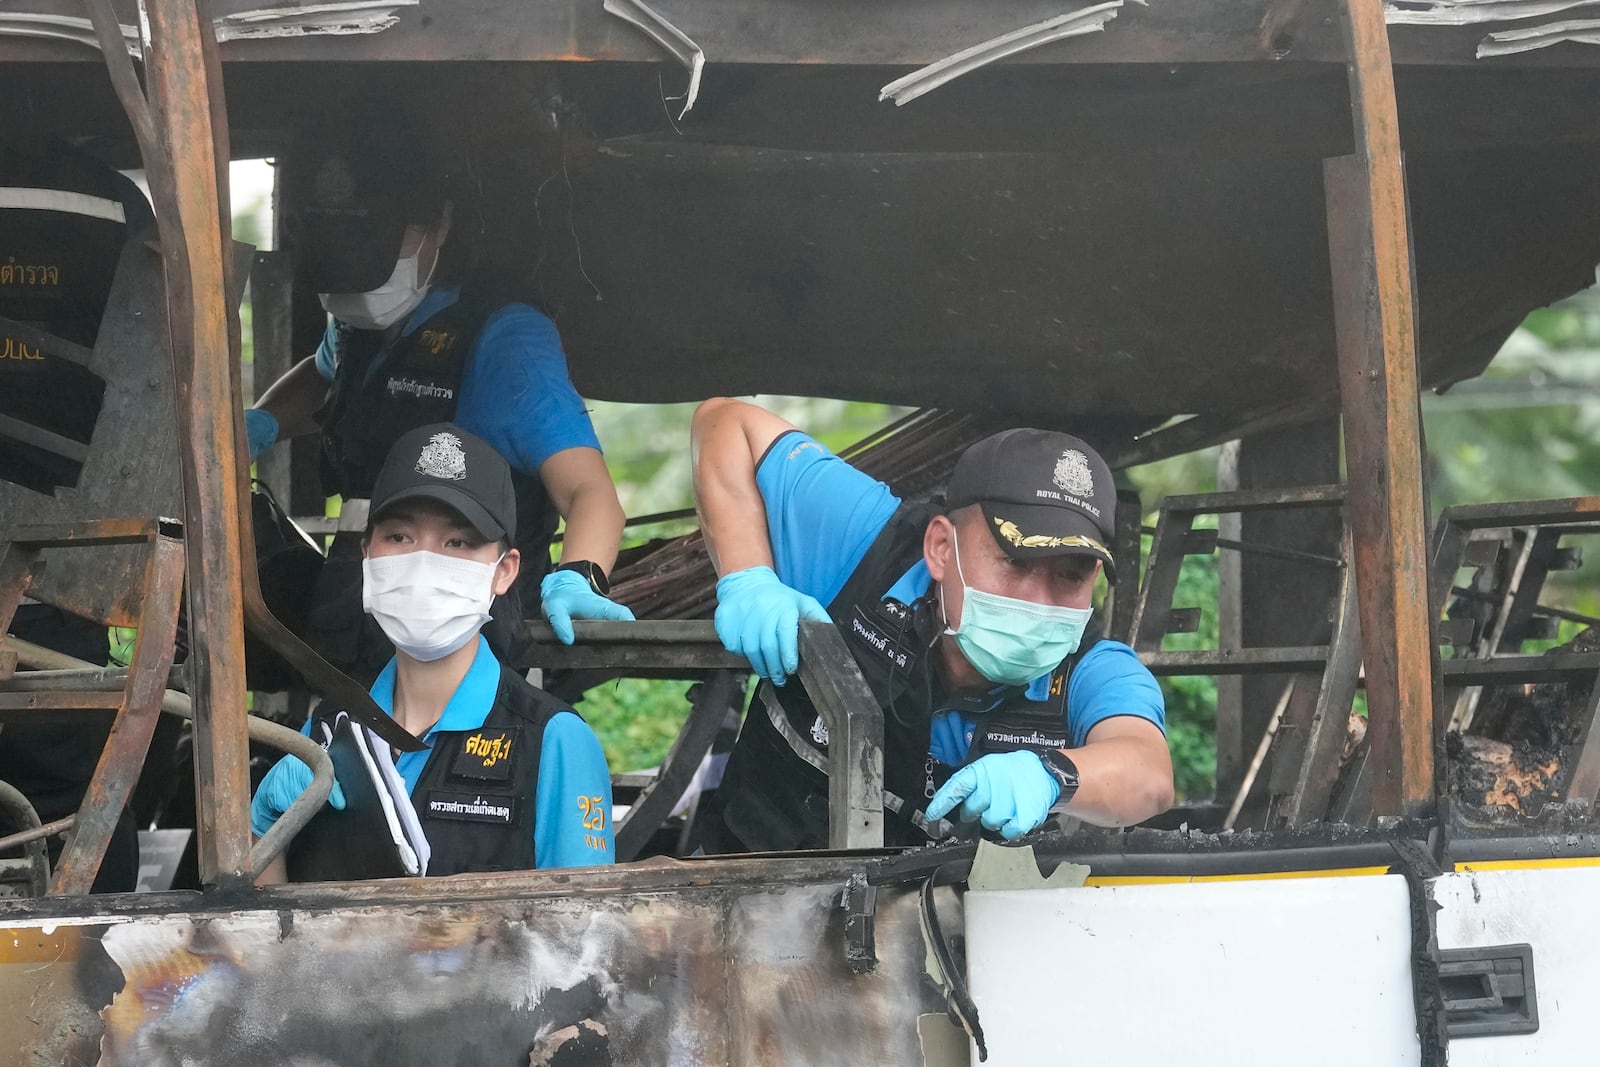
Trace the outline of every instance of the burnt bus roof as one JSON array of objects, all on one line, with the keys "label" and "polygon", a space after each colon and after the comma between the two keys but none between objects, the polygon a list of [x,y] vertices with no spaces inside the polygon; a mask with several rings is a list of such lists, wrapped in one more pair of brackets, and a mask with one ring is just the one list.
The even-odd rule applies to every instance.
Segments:
[{"label": "burnt bus roof", "polygon": [[[1112,437],[1186,411],[1228,416],[1335,394],[1337,381],[1321,161],[1353,151],[1349,94],[1336,3],[1215,0],[1119,9],[1102,32],[1054,43],[962,77],[902,107],[879,100],[879,89],[906,71],[1061,11],[1058,4],[1023,0],[1000,9],[963,0],[807,4],[714,0],[657,8],[705,52],[705,70],[693,108],[679,119],[688,73],[643,33],[588,0],[527,4],[505,0],[425,0],[380,34],[235,41],[223,46],[235,155],[292,152],[294,133],[319,112],[385,99],[422,114],[475,195],[469,218],[493,258],[526,271],[559,321],[577,386],[592,398],[666,402],[736,392],[794,393],[1009,412],[1040,423],[1098,422]],[[1600,256],[1600,49],[1569,44],[1513,56],[1474,59],[1484,27],[1391,27],[1416,257],[1418,347],[1425,386],[1477,375],[1525,313],[1588,285]],[[0,68],[0,96],[27,101],[29,121],[67,130],[127,164],[131,142],[94,50],[75,44],[0,37]]]}]

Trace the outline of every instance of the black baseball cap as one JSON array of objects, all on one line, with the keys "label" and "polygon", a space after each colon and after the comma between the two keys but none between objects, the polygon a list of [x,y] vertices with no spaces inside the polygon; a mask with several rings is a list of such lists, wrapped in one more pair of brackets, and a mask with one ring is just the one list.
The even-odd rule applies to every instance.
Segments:
[{"label": "black baseball cap", "polygon": [[369,522],[378,519],[385,510],[401,502],[420,498],[435,500],[457,510],[488,542],[515,539],[516,503],[510,467],[497,450],[477,436],[453,423],[438,423],[417,428],[401,436],[391,448],[373,487]]},{"label": "black baseball cap", "polygon": [[1115,529],[1116,492],[1110,468],[1096,450],[1080,439],[1063,433],[1018,427],[997,433],[970,446],[959,458],[947,484],[946,502],[949,509],[979,504],[991,535],[1008,555],[1021,559],[1073,554],[1094,556],[1104,562],[1109,581],[1115,581],[1114,561],[1109,548]]},{"label": "black baseball cap", "polygon": [[432,224],[442,215],[446,198],[443,181],[429,157],[427,146],[402,117],[385,116],[314,126],[301,137],[281,169],[286,242],[298,281],[318,293],[365,293],[386,283],[395,269],[408,224]]}]

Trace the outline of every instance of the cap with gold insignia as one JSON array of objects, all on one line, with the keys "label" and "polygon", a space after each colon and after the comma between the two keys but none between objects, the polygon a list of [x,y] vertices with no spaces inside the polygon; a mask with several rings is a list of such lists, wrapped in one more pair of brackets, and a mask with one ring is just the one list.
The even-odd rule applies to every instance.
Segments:
[{"label": "cap with gold insignia", "polygon": [[991,534],[1006,553],[1018,559],[1072,554],[1093,556],[1103,561],[1108,579],[1115,581],[1114,562],[1108,547],[1114,536],[1116,492],[1110,468],[1097,452],[1083,440],[1063,433],[1020,427],[998,433],[972,444],[960,457],[947,484],[946,502],[949,510],[978,503]]},{"label": "cap with gold insignia", "polygon": [[487,541],[515,539],[516,503],[511,471],[505,459],[490,444],[454,423],[439,423],[422,426],[401,436],[391,448],[374,484],[369,521],[375,521],[383,512],[402,501],[421,498],[436,500],[460,512]]}]

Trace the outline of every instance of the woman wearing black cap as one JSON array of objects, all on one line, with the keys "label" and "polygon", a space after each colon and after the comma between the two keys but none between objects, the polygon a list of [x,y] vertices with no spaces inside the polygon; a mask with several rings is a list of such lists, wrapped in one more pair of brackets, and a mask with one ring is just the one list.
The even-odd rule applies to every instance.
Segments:
[{"label": "woman wearing black cap", "polygon": [[[334,759],[339,780],[329,803],[291,843],[286,868],[275,863],[262,880],[322,880],[402,874],[445,875],[464,872],[593,865],[613,862],[609,773],[599,742],[577,714],[500,663],[480,633],[496,599],[511,588],[519,569],[516,502],[510,469],[494,448],[455,424],[435,424],[402,435],[375,481],[371,520],[362,542],[363,605],[396,648],[370,689],[374,701],[428,748],[398,755],[327,702],[314,712],[305,730],[330,746],[349,738],[350,763]],[[311,771],[301,760],[287,755],[266,776],[251,802],[252,829],[262,836],[311,782]]]},{"label": "woman wearing black cap", "polygon": [[[472,241],[461,239],[447,182],[407,125],[392,119],[361,122],[342,132],[323,128],[299,146],[282,173],[290,252],[298,282],[316,291],[331,318],[319,349],[267,390],[245,417],[252,459],[279,439],[323,429],[323,487],[344,497],[351,532],[360,529],[361,500],[371,497],[374,476],[397,436],[421,424],[452,420],[480,435],[506,458],[516,477],[523,562],[518,597],[531,603],[531,582],[541,582],[540,606],[561,640],[572,643],[572,619],[632,619],[630,610],[608,599],[608,571],[615,562],[624,516],[585,406],[570,381],[555,324],[504,277],[471,269]],[[359,557],[353,535],[336,540],[312,606],[308,636],[326,657],[359,677],[369,677],[389,654],[381,634],[362,622],[358,601]],[[561,564],[548,575],[550,540],[560,518],[566,521]]]}]

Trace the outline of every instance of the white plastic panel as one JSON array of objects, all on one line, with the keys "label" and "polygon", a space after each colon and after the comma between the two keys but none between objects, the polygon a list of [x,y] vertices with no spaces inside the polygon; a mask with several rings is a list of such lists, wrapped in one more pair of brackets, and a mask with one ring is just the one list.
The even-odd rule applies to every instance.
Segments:
[{"label": "white plastic panel", "polygon": [[971,893],[965,897],[970,982],[994,1067],[1108,1063],[1121,1067],[1238,1067],[1242,1064],[1284,1063],[1304,1067],[1415,1067],[1420,1061],[1412,998],[1408,901],[1404,880],[1393,875]]},{"label": "white plastic panel", "polygon": [[1543,1067],[1591,1067],[1597,1059],[1596,1010],[1600,1003],[1600,924],[1594,915],[1600,898],[1600,867],[1576,867],[1473,872],[1445,875],[1435,883],[1435,898],[1442,908],[1436,916],[1440,949],[1531,943],[1540,1030],[1535,1034],[1454,1040],[1450,1047],[1450,1067],[1481,1067],[1537,1061]]}]

